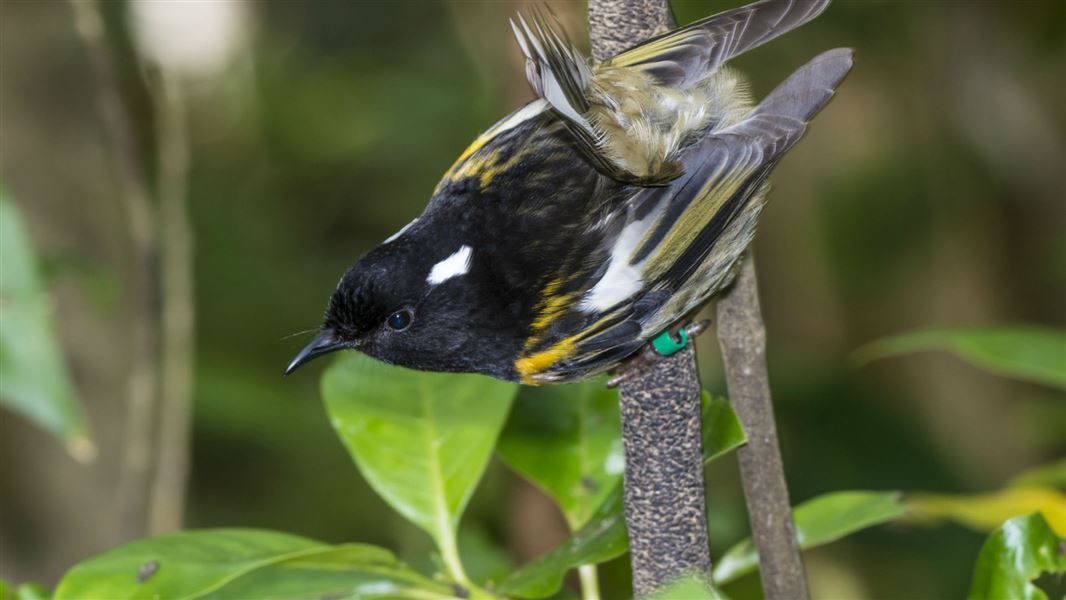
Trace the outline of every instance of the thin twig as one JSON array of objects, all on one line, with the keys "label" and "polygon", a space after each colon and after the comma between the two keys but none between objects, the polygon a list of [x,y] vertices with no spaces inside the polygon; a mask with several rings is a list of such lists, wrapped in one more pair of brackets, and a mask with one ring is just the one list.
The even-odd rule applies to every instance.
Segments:
[{"label": "thin twig", "polygon": [[156,235],[153,210],[148,189],[139,161],[132,125],[129,121],[119,92],[116,60],[107,42],[99,5],[93,0],[70,0],[77,32],[85,44],[96,84],[96,102],[103,126],[103,131],[121,190],[120,196],[126,213],[132,249],[132,269],[129,288],[131,309],[127,314],[132,337],[126,401],[125,436],[116,502],[119,538],[124,539],[140,537],[145,533],[149,483],[151,475],[154,436],[153,425],[157,399],[158,316],[157,309],[158,272]]},{"label": "thin twig", "polygon": [[182,527],[189,465],[194,357],[194,317],[193,234],[187,210],[187,179],[189,155],[184,102],[180,81],[168,68],[160,67],[158,80],[152,95],[154,99],[159,149],[160,252],[162,281],[162,307],[161,402],[157,466],[151,492],[149,519],[149,532],[155,534],[176,531]]},{"label": "thin twig", "polygon": [[730,400],[748,437],[748,443],[739,450],[740,471],[754,540],[759,557],[760,575],[766,600],[804,600],[809,597],[801,556],[797,544],[774,418],[766,362],[765,328],[762,320],[754,262],[750,255],[743,262],[732,287],[719,301],[717,307],[719,341],[723,357]]}]

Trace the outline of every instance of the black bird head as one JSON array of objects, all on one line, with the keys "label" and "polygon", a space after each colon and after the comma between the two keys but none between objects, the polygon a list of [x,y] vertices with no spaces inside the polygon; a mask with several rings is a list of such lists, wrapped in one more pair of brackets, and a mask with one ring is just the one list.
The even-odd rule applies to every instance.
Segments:
[{"label": "black bird head", "polygon": [[514,315],[507,313],[506,300],[498,294],[486,293],[493,275],[489,258],[457,237],[429,240],[415,232],[405,231],[361,258],[348,269],[331,297],[319,333],[291,362],[284,373],[288,374],[316,357],[343,349],[355,349],[385,362],[422,370],[461,372],[480,372],[504,379],[514,379],[513,359],[519,351],[514,342],[521,336],[509,335],[515,325]]}]

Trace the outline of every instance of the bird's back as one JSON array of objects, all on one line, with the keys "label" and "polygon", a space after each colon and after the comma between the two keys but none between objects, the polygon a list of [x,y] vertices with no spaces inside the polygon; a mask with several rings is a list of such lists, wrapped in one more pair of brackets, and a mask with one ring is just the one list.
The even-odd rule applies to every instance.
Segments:
[{"label": "bird's back", "polygon": [[765,179],[782,154],[800,138],[809,120],[830,97],[851,64],[850,51],[831,51],[808,63],[754,108],[741,77],[722,65],[726,59],[811,19],[828,1],[765,0],[670,33],[595,67],[588,67],[563,38],[541,19],[515,26],[532,86],[542,98],[506,117],[474,142],[444,177],[426,214],[468,210],[470,225],[492,241],[500,298],[512,312],[523,342],[513,358],[514,378],[530,384],[580,379],[613,367],[730,282],[735,264],[752,239],[765,198]]}]

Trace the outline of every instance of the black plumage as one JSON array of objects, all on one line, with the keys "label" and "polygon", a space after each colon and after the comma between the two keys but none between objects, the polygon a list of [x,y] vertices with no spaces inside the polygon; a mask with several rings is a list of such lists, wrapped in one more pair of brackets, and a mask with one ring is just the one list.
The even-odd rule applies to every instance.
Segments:
[{"label": "black plumage", "polygon": [[341,348],[354,348],[387,362],[425,370],[474,372],[531,384],[576,380],[611,368],[641,348],[651,338],[697,308],[731,279],[732,269],[752,238],[765,199],[766,179],[776,162],[802,135],[810,118],[827,102],[852,64],[849,49],[826,51],[796,72],[752,109],[742,80],[722,62],[816,16],[829,1],[765,0],[664,35],[593,68],[575,63],[583,59],[540,17],[514,27],[527,58],[530,83],[542,98],[509,115],[475,141],[446,173],[421,217],[351,266],[333,294],[320,335],[290,364],[289,371],[315,356]]}]

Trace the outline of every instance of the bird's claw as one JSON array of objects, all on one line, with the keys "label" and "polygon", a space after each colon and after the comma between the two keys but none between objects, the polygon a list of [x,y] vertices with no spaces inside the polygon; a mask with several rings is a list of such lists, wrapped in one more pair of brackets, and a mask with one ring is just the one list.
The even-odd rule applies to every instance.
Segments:
[{"label": "bird's claw", "polygon": [[[635,378],[647,368],[663,357],[654,348],[649,342],[634,356],[618,367],[613,377],[608,380],[606,384],[608,388],[616,388],[625,382]],[[705,331],[710,324],[710,320],[702,320],[688,325],[683,328],[690,341]]]}]

